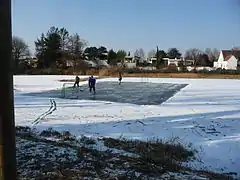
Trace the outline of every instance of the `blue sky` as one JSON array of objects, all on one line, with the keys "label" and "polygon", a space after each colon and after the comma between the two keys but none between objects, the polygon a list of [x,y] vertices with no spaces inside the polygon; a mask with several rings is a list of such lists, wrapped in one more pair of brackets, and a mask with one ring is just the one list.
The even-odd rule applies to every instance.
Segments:
[{"label": "blue sky", "polygon": [[146,53],[158,45],[160,49],[166,50],[171,47],[175,47],[183,52],[187,49],[193,47],[202,49],[209,48],[228,49],[234,46],[240,46],[240,1],[236,0],[100,0],[12,0],[12,26],[13,34],[22,37],[28,44],[33,52],[34,50],[34,41],[43,32],[47,32],[51,26],[64,27],[71,33],[78,33],[83,39],[87,40],[89,46],[98,46],[102,45],[108,48],[121,49],[134,52],[136,48],[144,48]]}]

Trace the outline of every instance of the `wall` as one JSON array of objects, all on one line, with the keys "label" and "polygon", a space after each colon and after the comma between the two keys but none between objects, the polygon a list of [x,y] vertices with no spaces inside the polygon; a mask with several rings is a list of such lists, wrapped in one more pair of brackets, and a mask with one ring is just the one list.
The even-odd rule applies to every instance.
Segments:
[{"label": "wall", "polygon": [[136,63],[126,63],[127,68],[131,69],[136,68]]},{"label": "wall", "polygon": [[237,68],[237,64],[238,60],[233,56],[227,61],[226,69],[232,70],[236,70]]},{"label": "wall", "polygon": [[224,60],[223,54],[221,50],[218,60],[218,62],[223,62]]}]

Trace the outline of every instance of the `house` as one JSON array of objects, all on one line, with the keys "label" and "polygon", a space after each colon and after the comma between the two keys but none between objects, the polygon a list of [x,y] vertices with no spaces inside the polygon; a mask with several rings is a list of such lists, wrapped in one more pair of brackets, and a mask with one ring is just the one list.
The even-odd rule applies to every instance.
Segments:
[{"label": "house", "polygon": [[218,60],[215,62],[214,63],[214,68],[218,69],[219,68],[229,70],[237,70],[240,66],[240,50],[238,49],[234,49],[232,50],[221,50]]},{"label": "house", "polygon": [[35,57],[28,57],[30,58],[25,58],[24,61],[29,65],[34,68],[36,68],[38,63],[38,59]]},{"label": "house", "polygon": [[[163,58],[163,63],[164,61],[165,66],[168,66],[173,64],[178,67],[179,63],[179,62],[183,61],[185,64],[185,60],[181,59],[176,59],[178,58],[173,59],[169,58]],[[156,64],[157,60],[157,59],[156,57],[153,57],[149,58],[147,62],[150,64]],[[193,63],[192,60],[186,60],[187,65],[188,64],[192,64]]]},{"label": "house", "polygon": [[157,60],[157,58],[156,57],[152,57],[148,59],[147,62],[147,63],[152,64],[156,64]]},{"label": "house", "polygon": [[101,60],[98,58],[95,60],[84,60],[84,63],[90,68],[95,68],[108,67],[109,66],[107,62],[107,60]]},{"label": "house", "polygon": [[125,67],[130,69],[135,68],[136,68],[137,63],[138,59],[137,57],[133,56],[125,56],[124,61],[124,65]]},{"label": "house", "polygon": [[189,59],[184,59],[183,62],[185,66],[194,66],[194,64],[195,60]]},{"label": "house", "polygon": [[171,64],[173,64],[177,66],[178,68],[178,63],[184,60],[180,59],[176,59],[178,58],[173,59],[169,58],[163,58],[163,60],[164,60],[166,65],[169,66]]},{"label": "house", "polygon": [[66,66],[69,67],[73,67],[74,65],[74,60],[66,60]]},{"label": "house", "polygon": [[137,63],[126,63],[125,66],[127,69],[133,69],[137,67],[136,64]]},{"label": "house", "polygon": [[136,58],[135,60],[134,56],[125,56],[124,61],[126,63],[136,63]]},{"label": "house", "polygon": [[98,54],[98,57],[89,57],[89,53],[84,53],[84,58],[83,62],[87,65],[87,67],[91,68],[95,68],[108,67],[109,66],[107,62],[108,62],[107,58],[108,54],[109,53],[105,52],[103,54],[102,52],[99,56]]},{"label": "house", "polygon": [[97,58],[94,62],[96,63],[97,67],[108,67],[109,65],[108,64],[108,60],[106,59],[101,59]]},{"label": "house", "polygon": [[97,66],[97,64],[91,60],[84,60],[84,62],[88,68],[96,68]]}]

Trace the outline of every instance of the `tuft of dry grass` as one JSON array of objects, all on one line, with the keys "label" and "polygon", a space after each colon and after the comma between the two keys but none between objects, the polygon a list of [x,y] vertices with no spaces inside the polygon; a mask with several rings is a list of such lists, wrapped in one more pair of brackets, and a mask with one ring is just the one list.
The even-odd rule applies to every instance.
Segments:
[{"label": "tuft of dry grass", "polygon": [[123,150],[131,153],[135,153],[138,154],[144,158],[148,158],[153,160],[151,161],[155,161],[157,162],[158,157],[162,157],[176,161],[186,161],[190,160],[190,158],[194,156],[194,151],[189,150],[180,143],[176,141],[163,142],[163,141],[158,139],[156,140],[151,140],[147,142],[138,140],[117,139],[109,138],[103,138],[105,146],[112,148],[115,148]]},{"label": "tuft of dry grass", "polygon": [[132,167],[135,167],[138,171],[147,173],[148,172],[156,171],[159,172],[164,173],[167,171],[175,172],[182,169],[181,163],[188,161],[194,158],[195,151],[186,149],[182,144],[174,141],[164,142],[161,140],[154,140],[146,142],[145,141],[120,139],[104,138],[104,145],[110,148],[114,148],[118,149],[123,150],[130,153],[135,153],[139,157],[136,164],[133,164]]}]

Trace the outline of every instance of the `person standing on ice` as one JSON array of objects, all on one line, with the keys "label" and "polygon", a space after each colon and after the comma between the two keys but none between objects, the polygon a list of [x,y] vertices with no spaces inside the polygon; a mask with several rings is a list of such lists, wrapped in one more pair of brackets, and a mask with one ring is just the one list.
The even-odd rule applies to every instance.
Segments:
[{"label": "person standing on ice", "polygon": [[120,71],[119,73],[119,84],[120,86],[122,79],[122,75]]},{"label": "person standing on ice", "polygon": [[96,93],[95,88],[96,80],[93,76],[90,76],[88,81],[90,94],[92,91],[92,89],[95,95]]},{"label": "person standing on ice", "polygon": [[80,79],[77,75],[75,79],[74,87],[76,87],[76,84],[78,88],[79,86]]}]

